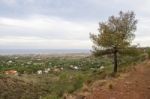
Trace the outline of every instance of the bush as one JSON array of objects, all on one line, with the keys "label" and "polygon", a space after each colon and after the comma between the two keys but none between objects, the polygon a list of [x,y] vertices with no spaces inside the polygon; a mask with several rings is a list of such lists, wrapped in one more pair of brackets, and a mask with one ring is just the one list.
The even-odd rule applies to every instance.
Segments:
[{"label": "bush", "polygon": [[148,48],[146,52],[147,52],[149,60],[150,58],[150,48]]},{"label": "bush", "polygon": [[74,87],[74,90],[76,90],[82,87],[83,85],[84,80],[82,76],[80,75],[76,78],[75,79],[74,83],[73,81],[74,85],[73,83]]},{"label": "bush", "polygon": [[44,99],[60,99],[60,98],[56,96],[58,95],[48,95],[48,96],[41,98]]},{"label": "bush", "polygon": [[5,78],[7,76],[3,74],[0,74],[0,79],[3,78]]}]

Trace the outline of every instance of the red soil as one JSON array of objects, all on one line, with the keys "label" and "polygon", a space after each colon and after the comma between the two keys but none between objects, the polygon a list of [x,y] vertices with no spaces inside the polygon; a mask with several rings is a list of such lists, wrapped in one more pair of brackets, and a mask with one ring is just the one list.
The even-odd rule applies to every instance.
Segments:
[{"label": "red soil", "polygon": [[106,83],[110,83],[105,85],[108,85],[106,86],[102,86],[96,87],[98,86],[93,87],[91,92],[90,95],[86,96],[86,98],[84,99],[150,99],[150,61],[143,63],[136,66],[135,67],[134,69],[129,72],[123,74],[122,73],[120,77],[110,80],[106,80]]}]

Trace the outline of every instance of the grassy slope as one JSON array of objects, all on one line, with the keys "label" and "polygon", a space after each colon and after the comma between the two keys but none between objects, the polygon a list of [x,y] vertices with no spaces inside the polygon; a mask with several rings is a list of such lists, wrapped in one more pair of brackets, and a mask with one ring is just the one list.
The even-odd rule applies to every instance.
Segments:
[{"label": "grassy slope", "polygon": [[[98,79],[102,79],[106,77],[112,70],[112,60],[109,58],[101,58],[85,57],[81,57],[75,56],[77,57],[72,57],[68,56],[70,57],[48,57],[41,58],[41,61],[37,60],[37,57],[21,57],[18,59],[14,60],[14,57],[1,57],[1,70],[13,69],[17,69],[18,71],[22,73],[22,70],[30,74],[24,74],[20,76],[14,77],[15,76],[5,77],[1,77],[0,81],[0,85],[3,85],[0,89],[0,98],[3,99],[14,99],[12,98],[19,99],[38,99],[41,97],[44,99],[58,99],[65,95],[64,94],[68,93],[70,94],[79,89],[83,87],[83,83],[89,84],[89,85],[94,81]],[[34,73],[39,69],[43,69],[46,67],[52,67],[54,66],[63,66],[64,68],[63,72],[57,73],[53,73],[41,75],[32,74],[30,73]],[[121,64],[121,60],[119,64],[123,66],[136,62],[134,61],[128,57],[124,57],[122,62]],[[81,70],[77,70],[79,71],[69,69],[70,64],[71,65],[76,65],[81,67]],[[105,66],[105,70],[101,71],[100,72],[99,68],[101,65]],[[15,61],[11,64],[6,64],[8,60],[12,60]],[[35,65],[33,64],[38,62],[38,63],[42,63],[45,65]],[[29,64],[25,64],[29,61],[32,61],[32,64],[28,65]],[[51,65],[47,64],[51,62]],[[20,64],[24,64],[23,66]],[[90,68],[94,68],[94,70],[92,69]]]}]

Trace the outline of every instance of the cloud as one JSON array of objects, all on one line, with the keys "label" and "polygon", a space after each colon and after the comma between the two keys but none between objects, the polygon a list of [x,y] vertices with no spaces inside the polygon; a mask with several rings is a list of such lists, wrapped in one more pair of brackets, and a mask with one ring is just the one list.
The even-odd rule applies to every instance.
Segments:
[{"label": "cloud", "polygon": [[7,48],[11,46],[19,48],[19,47],[24,48],[49,48],[71,48],[76,49],[74,48],[80,49],[78,48],[84,49],[92,47],[89,39],[89,32],[96,32],[98,24],[85,22],[77,22],[65,20],[57,17],[50,17],[38,15],[35,15],[25,19],[20,19],[6,18],[0,17],[0,45],[6,48],[7,46]]},{"label": "cloud", "polygon": [[8,5],[12,5],[16,4],[17,1],[15,0],[0,0],[0,2],[5,4]]},{"label": "cloud", "polygon": [[41,36],[47,38],[56,39],[60,38],[61,39],[88,39],[89,37],[89,32],[92,32],[96,30],[97,26],[98,25],[94,23],[82,22],[77,22],[69,21],[59,18],[55,17],[39,16],[35,15],[37,16],[33,16],[27,19],[20,19],[4,18],[0,18],[0,26],[1,30],[0,35],[6,36],[10,35],[27,36]]},{"label": "cloud", "polygon": [[[0,45],[2,46],[7,45],[4,47],[7,47],[11,45],[13,45],[17,47],[21,46],[22,48],[29,47],[35,47],[50,48],[76,48],[77,46],[81,48],[91,48],[91,42],[89,38],[89,32],[96,33],[97,33],[98,23],[96,22],[86,22],[88,21],[82,22],[65,20],[65,19],[57,17],[52,17],[40,15],[33,15],[29,17],[24,19],[18,19],[12,18],[0,17]],[[150,33],[149,35],[150,30],[148,26],[150,25],[150,19],[145,17],[140,17],[138,18],[139,22],[137,28],[138,28],[136,32],[135,31],[136,37],[135,41],[134,39],[134,44],[141,43],[142,46],[148,46],[149,44],[145,42],[149,42]]]},{"label": "cloud", "polygon": [[[111,15],[116,14],[121,10],[126,11],[131,10],[135,11],[137,15],[150,15],[149,8],[150,10],[150,1],[148,0],[140,1],[142,0],[54,0],[56,1],[52,0],[11,0],[15,2],[13,7],[8,7],[3,4],[4,3],[0,4],[1,8],[0,12],[0,16],[15,17],[27,17],[32,15],[33,14],[45,15],[50,16],[60,17],[64,19],[74,20],[78,20],[83,21],[83,20],[88,21],[100,21],[106,19],[107,19],[107,17]],[[7,2],[10,0],[0,0],[3,1]]]},{"label": "cloud", "polygon": [[6,48],[10,48],[17,49],[15,48],[22,49],[28,49],[26,48],[35,49],[48,49],[46,48],[55,49],[86,49],[91,47],[91,42],[88,40],[70,40],[54,39],[48,39],[37,37],[21,37],[9,36],[7,37],[1,37],[0,39],[0,43],[1,47]]},{"label": "cloud", "polygon": [[0,46],[3,47],[16,46],[25,48],[26,47],[38,47],[49,48],[49,42],[52,49],[53,47],[60,48],[76,48],[77,46],[83,48],[91,48],[91,43],[89,39],[89,32],[97,33],[98,23],[99,22],[107,20],[108,17],[112,15],[117,15],[120,10],[124,11],[128,11],[132,10],[135,11],[138,20],[137,31],[135,32],[136,36],[134,43],[141,43],[142,46],[150,46],[149,42],[150,36],[150,28],[149,30],[150,22],[150,1],[148,0],[140,1],[142,0],[84,0],[30,0],[0,0],[0,41],[1,39]]}]

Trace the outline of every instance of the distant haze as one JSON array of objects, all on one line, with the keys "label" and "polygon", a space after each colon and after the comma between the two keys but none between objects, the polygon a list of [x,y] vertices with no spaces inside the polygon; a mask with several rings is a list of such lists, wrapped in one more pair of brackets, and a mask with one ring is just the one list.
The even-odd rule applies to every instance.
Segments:
[{"label": "distant haze", "polygon": [[54,50],[50,49],[52,50],[48,49],[0,49],[0,55],[17,55],[32,54],[46,54],[53,55],[51,54],[55,55],[56,53],[56,55],[71,54],[79,54],[77,53],[86,54],[90,54],[90,50],[86,49],[52,49]]}]

